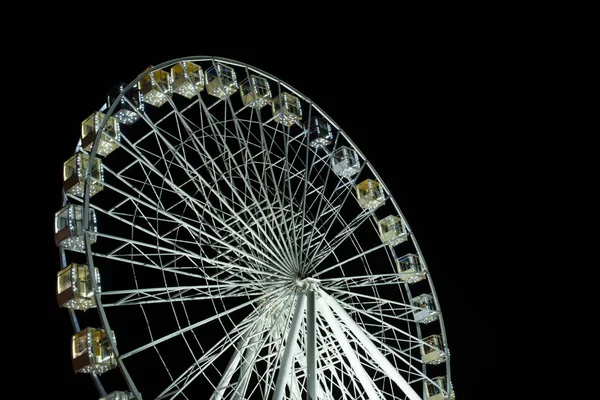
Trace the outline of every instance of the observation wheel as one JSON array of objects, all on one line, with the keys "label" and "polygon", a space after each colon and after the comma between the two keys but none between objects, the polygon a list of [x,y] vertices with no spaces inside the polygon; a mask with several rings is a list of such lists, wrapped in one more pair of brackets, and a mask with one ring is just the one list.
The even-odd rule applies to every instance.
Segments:
[{"label": "observation wheel", "polygon": [[148,67],[129,83],[117,83],[101,109],[92,111],[82,119],[81,136],[72,157],[63,163],[63,201],[55,216],[55,241],[62,258],[57,277],[57,303],[69,312],[74,326],[71,355],[74,372],[92,376],[100,399],[122,400],[177,399],[290,399],[337,400],[453,399],[448,346],[440,306],[429,270],[414,235],[387,185],[347,133],[310,99],[273,75],[242,62],[223,58],[199,56],[179,58]]}]

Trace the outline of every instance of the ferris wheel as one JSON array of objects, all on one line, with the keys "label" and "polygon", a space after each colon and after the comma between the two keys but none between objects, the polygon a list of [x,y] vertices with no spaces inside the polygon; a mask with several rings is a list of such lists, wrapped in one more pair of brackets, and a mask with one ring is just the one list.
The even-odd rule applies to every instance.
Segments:
[{"label": "ferris wheel", "polygon": [[199,56],[179,58],[148,67],[129,83],[117,83],[101,108],[82,117],[81,134],[73,155],[63,163],[63,200],[55,216],[54,238],[62,260],[57,276],[57,303],[70,314],[74,329],[70,354],[75,373],[90,374],[102,400],[181,399],[339,400],[454,399],[450,370],[450,358],[441,309],[427,264],[406,218],[373,165],[338,124],[306,96],[273,75],[245,63],[225,58]]}]

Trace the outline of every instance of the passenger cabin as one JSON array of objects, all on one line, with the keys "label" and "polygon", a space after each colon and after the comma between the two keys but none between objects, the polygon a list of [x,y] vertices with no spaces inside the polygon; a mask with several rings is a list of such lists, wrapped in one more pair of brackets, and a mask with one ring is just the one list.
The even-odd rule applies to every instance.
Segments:
[{"label": "passenger cabin", "polygon": [[400,278],[403,282],[411,284],[418,282],[426,278],[426,273],[421,263],[420,258],[417,254],[408,253],[401,257],[397,258],[396,262]]},{"label": "passenger cabin", "polygon": [[[73,335],[72,338],[72,363],[74,371],[78,373],[93,373],[99,375],[116,367],[117,364],[115,355],[110,345],[107,333],[104,329],[88,327]],[[112,338],[114,341],[114,332],[111,332]]]},{"label": "passenger cabin", "polygon": [[371,179],[367,179],[356,185],[356,196],[359,203],[364,209],[370,210],[375,209],[385,203],[385,198],[383,189],[380,183]]},{"label": "passenger cabin", "polygon": [[100,398],[99,400],[129,400],[134,399],[134,397],[133,393],[126,391],[116,391],[112,392],[106,396]]},{"label": "passenger cabin", "polygon": [[405,225],[402,218],[394,215],[390,215],[378,221],[378,225],[380,236],[382,242],[391,246],[394,246],[406,241],[408,237]]},{"label": "passenger cabin", "polygon": [[223,99],[238,91],[239,87],[235,70],[233,68],[220,63],[216,63],[207,69],[205,73],[205,84],[207,93],[220,99]]},{"label": "passenger cabin", "polygon": [[[72,263],[57,272],[57,298],[59,306],[65,308],[84,311],[96,305],[93,287],[88,265],[82,264]],[[100,278],[98,268],[94,268],[95,278],[98,290],[100,290]]]},{"label": "passenger cabin", "polygon": [[153,70],[151,66],[141,73],[142,76],[138,82],[138,86],[141,96],[141,100],[145,103],[156,107],[160,107],[166,103],[173,94],[173,90],[170,73],[161,69]]},{"label": "passenger cabin", "polygon": [[448,389],[447,380],[445,376],[439,376],[432,379],[431,378],[431,382],[427,381],[425,386],[426,390],[426,400],[455,400],[455,395],[451,382],[450,385],[450,396],[448,396]]},{"label": "passenger cabin", "polygon": [[412,304],[416,307],[413,311],[414,318],[415,322],[427,324],[437,320],[439,313],[436,308],[434,299],[432,295],[427,293],[412,298]]},{"label": "passenger cabin", "polygon": [[140,114],[144,112],[144,104],[141,100],[141,95],[137,86],[133,86],[124,94],[124,90],[127,85],[123,83],[121,83],[108,90],[106,109],[112,107],[115,102],[118,102],[114,110],[112,115],[116,118],[118,122],[124,125],[132,125],[140,119]]},{"label": "passenger cabin", "polygon": [[353,149],[346,146],[341,146],[336,149],[332,155],[331,164],[333,171],[339,176],[345,178],[350,178],[360,172],[361,167],[358,153]]},{"label": "passenger cabin", "polygon": [[119,121],[113,116],[108,117],[102,112],[96,111],[83,121],[81,125],[81,146],[86,152],[90,152],[98,134],[101,130],[100,141],[97,148],[97,155],[106,156],[115,150],[120,147],[120,141],[121,139]]},{"label": "passenger cabin", "polygon": [[91,197],[103,190],[103,176],[102,161],[100,157],[95,157],[90,164],[90,158],[88,154],[79,151],[63,163],[63,188],[66,193],[83,199],[85,191],[85,185],[86,177],[89,170],[89,192]]},{"label": "passenger cabin", "polygon": [[199,94],[204,89],[205,83],[203,70],[200,66],[192,62],[187,61],[183,61],[171,67],[170,72],[173,92],[186,98],[190,99]]},{"label": "passenger cabin", "polygon": [[268,81],[262,77],[254,75],[251,75],[240,83],[240,95],[244,106],[247,106],[259,109],[271,103],[272,101],[272,95]]},{"label": "passenger cabin", "polygon": [[[69,203],[55,214],[55,244],[58,246],[63,246],[63,249],[81,252],[85,249],[84,240],[84,229],[83,218],[84,210],[82,205],[73,203]],[[88,209],[88,227],[90,244],[94,244],[96,240],[97,226],[96,217],[94,209]]]},{"label": "passenger cabin", "polygon": [[422,359],[425,364],[430,364],[434,365],[439,364],[447,360],[447,355],[444,349],[442,338],[440,335],[435,334],[427,337],[423,339],[423,342],[420,346]]},{"label": "passenger cabin", "polygon": [[334,139],[331,125],[325,118],[319,117],[313,117],[305,124],[309,137],[309,145],[314,148],[324,148],[332,143]]},{"label": "passenger cabin", "polygon": [[302,112],[300,100],[299,98],[287,92],[283,92],[272,100],[272,113],[276,122],[279,122],[288,127],[298,123],[302,118]]}]

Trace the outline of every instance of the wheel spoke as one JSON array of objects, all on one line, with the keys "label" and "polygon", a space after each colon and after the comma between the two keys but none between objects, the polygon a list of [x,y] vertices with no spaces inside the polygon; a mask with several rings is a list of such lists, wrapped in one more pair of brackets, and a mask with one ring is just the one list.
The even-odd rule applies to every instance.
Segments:
[{"label": "wheel spoke", "polygon": [[151,347],[153,347],[165,341],[177,336],[181,335],[186,332],[192,330],[209,323],[209,322],[220,319],[238,310],[248,306],[256,303],[263,299],[267,298],[270,295],[264,295],[255,299],[245,302],[239,306],[233,307],[226,311],[212,316],[212,317],[202,320],[180,330],[167,335],[155,340],[121,355],[123,359],[138,353]]}]

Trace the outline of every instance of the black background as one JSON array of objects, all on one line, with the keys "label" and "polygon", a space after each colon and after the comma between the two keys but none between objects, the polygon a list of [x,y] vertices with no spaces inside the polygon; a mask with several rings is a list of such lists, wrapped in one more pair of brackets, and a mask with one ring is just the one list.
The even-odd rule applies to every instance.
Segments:
[{"label": "black background", "polygon": [[[39,36],[30,49],[49,52],[28,64],[23,56],[14,64],[25,68],[30,95],[23,87],[19,92],[26,98],[17,112],[25,114],[25,128],[20,134],[22,148],[29,149],[20,160],[31,165],[16,180],[30,182],[20,194],[32,220],[25,232],[35,240],[24,253],[28,271],[34,271],[36,291],[27,306],[16,307],[24,322],[18,325],[28,348],[17,364],[33,398],[98,399],[90,377],[72,371],[69,348],[72,331],[66,311],[57,307],[55,289],[56,273],[59,269],[59,254],[53,240],[53,215],[61,206],[61,164],[72,154],[77,143],[81,121],[105,102],[105,95],[117,82],[129,82],[147,67],[180,57],[207,55],[228,58],[247,63],[284,80],[314,102],[341,126],[374,166],[388,186],[410,224],[428,264],[442,308],[451,355],[453,381],[458,400],[492,398],[498,393],[495,374],[497,333],[494,322],[500,273],[491,268],[491,260],[500,256],[492,253],[490,232],[498,226],[495,208],[489,205],[494,174],[495,143],[500,139],[500,122],[495,118],[497,70],[487,42],[458,27],[407,35],[380,27],[376,32],[348,27],[347,33],[331,27],[329,39],[316,35],[308,38],[305,29],[320,20],[305,20],[302,26],[283,23],[274,27],[222,34],[217,30],[204,31],[200,20],[196,29],[179,35],[175,25],[155,35],[140,34],[141,24],[124,25],[120,31],[81,26],[65,29],[59,25]],[[42,375],[45,383],[35,384]]]}]

